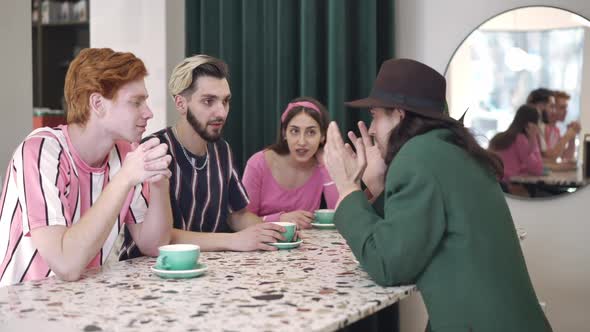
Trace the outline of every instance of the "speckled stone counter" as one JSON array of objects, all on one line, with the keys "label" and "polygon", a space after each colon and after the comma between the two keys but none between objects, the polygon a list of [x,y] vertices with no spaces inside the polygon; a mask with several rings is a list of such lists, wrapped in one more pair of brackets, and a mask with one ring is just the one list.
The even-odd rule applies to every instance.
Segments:
[{"label": "speckled stone counter", "polygon": [[202,253],[200,261],[210,268],[203,276],[191,279],[160,279],[150,269],[156,259],[145,257],[115,264],[87,272],[82,280],[77,282],[63,282],[55,278],[0,288],[0,326],[44,325],[36,327],[46,332],[52,328],[76,331],[331,331],[352,323],[400,300],[415,290],[415,286],[390,287],[384,288],[376,285],[360,267],[342,237],[334,230],[311,230],[303,232],[304,242],[298,249],[280,251],[240,253],[234,252]]}]

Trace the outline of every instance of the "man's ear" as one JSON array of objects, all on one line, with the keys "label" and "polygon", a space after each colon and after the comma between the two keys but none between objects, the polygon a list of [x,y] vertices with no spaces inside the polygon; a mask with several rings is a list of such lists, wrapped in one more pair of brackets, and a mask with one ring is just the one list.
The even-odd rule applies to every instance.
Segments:
[{"label": "man's ear", "polygon": [[104,97],[100,94],[96,92],[95,92],[90,95],[89,100],[89,106],[90,112],[96,113],[95,114],[99,117],[100,117],[104,116],[105,112],[105,101]]},{"label": "man's ear", "polygon": [[188,108],[187,103],[188,105],[188,102],[184,96],[180,95],[175,95],[174,98],[174,103],[176,108],[182,116],[186,115],[187,110]]}]

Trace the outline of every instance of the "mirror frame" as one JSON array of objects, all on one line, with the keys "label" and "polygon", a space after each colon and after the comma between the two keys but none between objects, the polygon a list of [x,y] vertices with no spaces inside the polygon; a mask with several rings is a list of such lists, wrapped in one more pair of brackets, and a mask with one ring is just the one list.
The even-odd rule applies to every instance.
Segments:
[{"label": "mirror frame", "polygon": [[[519,6],[504,10],[500,12],[488,17],[482,22],[474,28],[469,31],[467,35],[463,37],[458,45],[454,49],[444,68],[443,76],[446,78],[451,63],[457,52],[464,44],[467,39],[477,30],[486,23],[497,17],[516,10],[531,8],[536,8],[540,7],[561,10],[581,17],[590,22],[589,18],[583,15],[568,9],[552,5],[547,5],[539,4],[537,5],[527,5]],[[575,191],[552,196],[542,197],[524,197],[504,192],[504,195],[510,198],[526,202],[540,202],[549,200],[552,201],[558,199],[566,198],[577,193],[581,190],[587,187],[590,187],[590,182]],[[583,143],[583,139],[581,139],[582,145]]]}]

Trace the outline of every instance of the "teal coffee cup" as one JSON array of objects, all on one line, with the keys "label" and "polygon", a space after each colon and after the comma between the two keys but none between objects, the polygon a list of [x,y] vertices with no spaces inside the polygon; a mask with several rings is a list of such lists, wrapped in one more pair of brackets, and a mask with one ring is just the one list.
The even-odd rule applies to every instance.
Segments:
[{"label": "teal coffee cup", "polygon": [[278,242],[284,243],[289,242],[293,242],[295,236],[296,230],[296,225],[295,223],[287,222],[275,222],[273,223],[281,226],[284,227],[286,231],[282,233],[281,234],[285,237],[285,241],[280,241]]},{"label": "teal coffee cup", "polygon": [[196,267],[200,254],[200,248],[198,245],[188,244],[173,244],[159,247],[159,255],[157,259],[156,266],[157,269],[170,270],[190,270]]},{"label": "teal coffee cup", "polygon": [[333,221],[335,210],[331,209],[318,209],[320,210],[315,210],[314,214],[315,218],[315,223],[322,224],[333,224]]}]

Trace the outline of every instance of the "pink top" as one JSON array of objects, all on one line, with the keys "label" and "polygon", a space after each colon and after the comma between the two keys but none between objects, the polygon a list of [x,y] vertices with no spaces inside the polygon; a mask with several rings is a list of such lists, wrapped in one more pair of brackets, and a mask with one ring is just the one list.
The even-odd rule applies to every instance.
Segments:
[{"label": "pink top", "polygon": [[312,212],[320,207],[322,193],[323,192],[328,208],[334,208],[338,199],[338,193],[335,185],[324,166],[318,166],[305,184],[297,188],[291,189],[285,189],[276,181],[272,174],[271,170],[266,161],[263,150],[256,153],[248,160],[242,181],[247,191],[250,201],[248,206],[248,210],[255,214],[262,217],[264,221],[278,221],[282,213],[298,210],[304,210]]},{"label": "pink top", "polygon": [[510,147],[504,150],[495,152],[501,157],[504,164],[504,181],[508,180],[510,177],[520,175],[542,175],[543,171],[543,164],[541,155],[538,144],[533,144],[531,145],[527,137],[523,134],[518,134],[516,139]]}]

